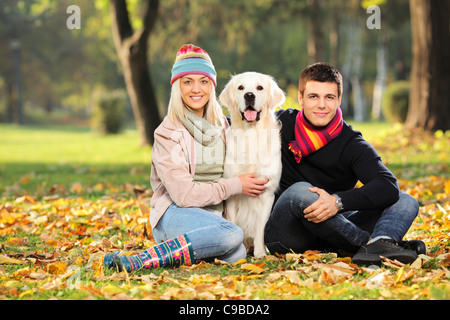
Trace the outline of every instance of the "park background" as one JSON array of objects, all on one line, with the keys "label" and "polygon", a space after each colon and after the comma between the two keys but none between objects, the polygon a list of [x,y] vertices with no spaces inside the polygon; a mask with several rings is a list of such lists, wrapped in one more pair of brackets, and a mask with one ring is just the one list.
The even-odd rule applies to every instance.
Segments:
[{"label": "park background", "polygon": [[[292,1],[278,0],[224,1],[214,0],[120,1],[94,0],[0,0],[0,261],[0,298],[15,299],[78,298],[241,298],[374,299],[449,298],[450,157],[449,22],[450,0],[352,0],[346,1],[304,0]],[[345,118],[375,146],[383,160],[399,179],[400,187],[420,201],[422,211],[407,238],[424,240],[432,251],[415,269],[402,266],[380,271],[383,280],[367,292],[369,275],[356,278],[354,266],[335,274],[328,269],[308,265],[314,261],[329,265],[337,261],[319,253],[291,256],[289,262],[255,261],[234,266],[208,266],[169,275],[163,271],[149,274],[139,273],[131,279],[106,272],[97,261],[106,251],[116,249],[140,250],[153,243],[148,223],[149,177],[153,131],[165,115],[170,92],[170,73],[177,50],[185,43],[194,43],[209,52],[218,73],[218,94],[233,74],[255,70],[273,76],[288,96],[285,107],[300,108],[296,102],[298,76],[303,68],[312,62],[327,61],[337,66],[344,76],[343,114]],[[225,282],[225,289],[217,289],[217,282],[224,272],[230,282]],[[243,273],[247,275],[241,286],[236,279]],[[348,287],[349,277],[355,281],[357,287]],[[184,290],[186,282],[194,292]],[[73,296],[73,287],[82,293]],[[408,291],[401,284],[413,285]],[[312,267],[312,273],[300,268]]]},{"label": "park background", "polygon": [[[256,71],[272,75],[289,96],[289,102],[295,103],[298,77],[303,68],[313,62],[326,61],[338,67],[344,78],[344,99],[342,105],[345,118],[360,122],[386,119],[393,122],[407,122],[408,127],[422,127],[429,130],[448,130],[450,121],[448,95],[449,73],[449,1],[368,0],[333,1],[319,0],[286,1],[282,0],[228,1],[209,0],[189,1],[109,1],[105,0],[85,1],[22,1],[2,0],[1,7],[0,37],[3,44],[0,49],[0,121],[31,125],[39,114],[44,118],[65,115],[67,119],[89,119],[104,120],[98,105],[112,105],[111,100],[120,101],[120,106],[103,106],[116,110],[116,119],[110,119],[110,130],[118,130],[122,120],[134,119],[143,144],[151,144],[153,132],[166,111],[170,87],[170,72],[176,51],[185,43],[194,43],[206,49],[213,59],[218,73],[218,93],[231,75],[246,71]],[[383,102],[386,91],[395,97]]]}]

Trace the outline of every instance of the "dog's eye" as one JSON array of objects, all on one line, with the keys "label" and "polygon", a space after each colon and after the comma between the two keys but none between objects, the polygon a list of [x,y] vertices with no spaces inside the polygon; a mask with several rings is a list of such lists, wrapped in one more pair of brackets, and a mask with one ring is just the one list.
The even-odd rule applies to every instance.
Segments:
[{"label": "dog's eye", "polygon": [[241,84],[238,88],[238,90],[242,91],[243,89],[244,91],[244,88]]},{"label": "dog's eye", "polygon": [[259,91],[263,90],[264,88],[262,86],[258,86],[257,89]]}]

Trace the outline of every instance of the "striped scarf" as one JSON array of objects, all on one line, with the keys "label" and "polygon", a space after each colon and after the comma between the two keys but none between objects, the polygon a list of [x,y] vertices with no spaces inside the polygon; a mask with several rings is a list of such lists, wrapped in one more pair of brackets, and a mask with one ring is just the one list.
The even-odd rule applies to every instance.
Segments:
[{"label": "striped scarf", "polygon": [[336,114],[329,124],[324,127],[316,127],[310,124],[305,117],[302,109],[298,114],[296,118],[295,130],[295,139],[289,143],[289,149],[293,152],[296,162],[299,164],[302,158],[318,150],[323,147],[338,136],[342,130],[343,124],[342,112],[338,107]]}]

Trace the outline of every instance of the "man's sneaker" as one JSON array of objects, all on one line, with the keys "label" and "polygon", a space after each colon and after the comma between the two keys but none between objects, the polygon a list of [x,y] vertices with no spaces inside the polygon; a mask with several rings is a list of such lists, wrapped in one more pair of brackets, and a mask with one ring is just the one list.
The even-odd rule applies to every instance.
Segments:
[{"label": "man's sneaker", "polygon": [[420,240],[415,240],[405,241],[403,240],[398,242],[398,245],[402,246],[403,248],[408,249],[414,251],[418,255],[422,254],[426,254],[427,250],[427,248],[424,242]]},{"label": "man's sneaker", "polygon": [[397,260],[402,263],[406,264],[410,264],[416,260],[418,256],[414,251],[405,248],[397,244],[394,240],[388,239],[380,239],[372,243],[362,246],[352,258],[352,263],[359,265],[376,265],[381,266],[382,261],[381,256],[385,257],[392,260]]}]

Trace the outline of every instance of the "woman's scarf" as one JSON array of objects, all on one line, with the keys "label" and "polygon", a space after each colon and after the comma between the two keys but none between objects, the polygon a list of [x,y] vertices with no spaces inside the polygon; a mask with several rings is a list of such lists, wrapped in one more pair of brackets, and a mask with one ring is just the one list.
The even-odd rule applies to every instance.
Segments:
[{"label": "woman's scarf", "polygon": [[[223,128],[214,125],[204,119],[187,110],[185,112],[186,117],[181,120],[186,128],[194,138],[194,142],[196,155],[196,167],[194,175],[194,182],[199,183],[204,183],[214,181],[222,178],[223,176],[225,153],[225,144],[222,138],[222,132]],[[221,215],[223,211],[223,201],[217,204],[204,207],[203,208],[214,213]]]},{"label": "woman's scarf", "polygon": [[225,155],[225,145],[222,136],[222,128],[212,124],[205,119],[198,116],[187,110],[185,112],[186,117],[181,121],[194,138],[194,143],[196,155],[196,167],[194,177],[194,182],[207,182],[216,180],[222,178]]},{"label": "woman's scarf", "polygon": [[193,113],[185,109],[185,118],[181,119],[182,123],[191,134],[197,142],[204,146],[214,145],[221,137],[222,128],[214,125],[209,122],[205,119],[200,117]]},{"label": "woman's scarf", "polygon": [[302,158],[318,150],[323,147],[338,136],[342,130],[343,124],[342,112],[339,107],[335,115],[329,124],[324,127],[317,127],[310,124],[304,115],[303,109],[297,114],[295,128],[294,127],[295,135],[295,139],[289,143],[289,149],[293,152],[296,162],[299,164]]}]

